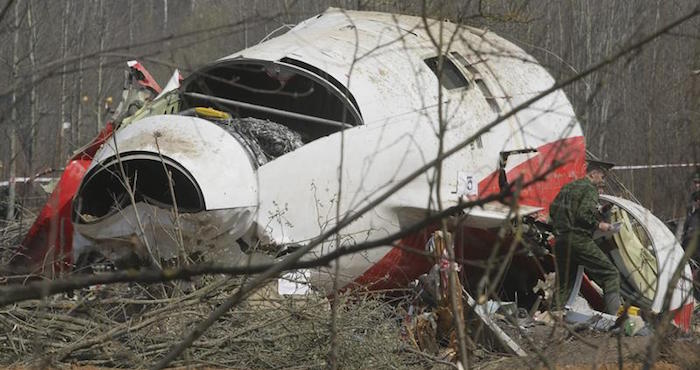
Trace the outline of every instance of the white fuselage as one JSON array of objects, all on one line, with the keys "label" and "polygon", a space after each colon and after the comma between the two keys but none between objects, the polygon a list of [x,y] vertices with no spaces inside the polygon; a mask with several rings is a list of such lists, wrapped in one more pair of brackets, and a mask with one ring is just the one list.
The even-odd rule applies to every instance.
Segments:
[{"label": "white fuselage", "polygon": [[[331,10],[302,23],[284,35],[224,58],[248,58],[274,61],[288,56],[321,69],[345,85],[357,101],[364,124],[314,141],[259,168],[259,205],[257,223],[262,233],[277,243],[303,243],[321,234],[341,218],[380,196],[390,187],[436,157],[442,147],[444,151],[462,142],[496,118],[553,85],[554,81],[545,69],[519,48],[492,33],[446,22],[427,20],[427,31],[421,18],[386,14]],[[437,185],[435,169],[428,171],[339,233],[342,244],[382,238],[398,231],[401,227],[400,217],[403,209],[424,209],[432,211],[455,204],[458,172],[469,173],[479,184],[496,170],[499,153],[506,150],[540,147],[566,139],[581,138],[582,132],[569,102],[561,91],[555,91],[484,134],[476,142],[443,161],[441,181]],[[428,33],[435,37],[442,32],[446,44],[451,41],[447,55],[469,82],[468,86],[450,90],[440,87],[436,75],[424,61],[439,54]],[[352,281],[392,249],[388,246],[341,258],[341,287]],[[474,81],[480,77],[498,106],[495,110]],[[515,167],[538,154],[516,156],[510,159],[508,169]],[[317,255],[336,247],[332,240],[314,250]],[[441,135],[439,122],[444,122],[445,130]],[[563,173],[569,180],[576,175]],[[461,63],[465,60],[471,64],[469,68]]]},{"label": "white fuselage", "polygon": [[[104,207],[85,207],[106,215],[103,219],[91,217],[76,224],[77,242],[128,248],[139,233],[150,243],[139,248],[161,250],[160,256],[176,256],[179,244],[196,244],[216,251],[245,237],[250,244],[303,244],[327,231],[337,220],[388,194],[386,199],[311,252],[309,259],[337,247],[387,237],[430,213],[457,204],[464,194],[472,198],[499,191],[495,175],[501,151],[532,149],[538,152],[510,156],[506,170],[511,178],[522,175],[528,178],[547,172],[555,161],[563,164],[548,179],[522,192],[521,203],[545,209],[563,184],[581,175],[585,153],[582,133],[570,103],[559,89],[550,93],[480,135],[435,167],[429,168],[393,194],[385,193],[393,186],[433,160],[441,153],[462,144],[493,121],[554,85],[554,80],[534,59],[519,48],[492,33],[447,22],[388,14],[331,9],[302,23],[285,34],[217,61],[215,66],[263,66],[268,76],[275,75],[283,87],[290,70],[274,70],[290,63],[303,66],[305,76],[312,74],[337,94],[345,94],[356,125],[319,138],[255,168],[240,144],[214,123],[197,117],[162,115],[137,120],[121,128],[97,154],[77,199],[93,190],[99,200],[100,182],[106,175],[94,176],[107,161],[118,170],[117,151],[134,159],[130,171],[147,175],[166,167],[155,165],[161,156],[173,159],[170,171],[179,175],[184,190],[201,193],[198,205],[211,212],[205,217],[183,215],[176,224],[169,210],[156,206],[169,200],[156,188],[148,207],[128,205],[117,214]],[[339,259],[339,286],[345,286],[367,274],[361,281],[399,274],[402,282],[423,271],[408,257],[389,245]],[[323,274],[315,275],[317,285],[328,288],[333,282]],[[271,102],[255,88],[238,97],[260,96],[263,104]],[[422,248],[426,240],[413,238],[412,247]],[[205,69],[192,78],[205,77],[210,70]],[[197,233],[208,222],[208,233]],[[441,67],[443,71],[442,86],[437,77]],[[484,222],[466,225],[483,228]],[[308,128],[316,123],[301,121]],[[169,125],[179,126],[168,133]],[[266,78],[259,69],[256,76]]]}]

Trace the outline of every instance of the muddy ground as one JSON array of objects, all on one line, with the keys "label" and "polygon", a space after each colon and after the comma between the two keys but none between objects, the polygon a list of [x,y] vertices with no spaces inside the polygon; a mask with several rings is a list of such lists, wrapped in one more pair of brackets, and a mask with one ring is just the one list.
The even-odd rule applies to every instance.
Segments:
[{"label": "muddy ground", "polygon": [[[523,344],[529,355],[525,358],[506,356],[491,358],[485,357],[474,364],[474,368],[483,369],[547,368],[568,369],[642,369],[649,342],[654,338],[650,336],[627,337],[614,334],[587,330],[578,332],[560,327],[537,326],[528,331],[533,344]],[[676,334],[667,342],[653,368],[658,369],[700,369],[700,337],[697,333],[685,335]]]}]

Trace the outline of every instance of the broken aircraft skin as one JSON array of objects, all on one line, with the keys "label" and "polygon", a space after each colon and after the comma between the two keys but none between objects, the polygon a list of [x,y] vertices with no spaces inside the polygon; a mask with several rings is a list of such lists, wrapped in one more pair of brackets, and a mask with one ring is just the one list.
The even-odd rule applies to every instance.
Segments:
[{"label": "broken aircraft skin", "polygon": [[[69,162],[60,184],[24,242],[22,251],[12,263],[49,274],[105,259],[120,267],[135,259],[157,265],[177,257],[233,263],[272,259],[285,246],[301,245],[335,224],[337,214],[342,217],[376,199],[387,189],[437,156],[440,145],[438,112],[444,114],[443,148],[452,148],[501,115],[555,84],[554,79],[530,55],[492,32],[441,21],[391,14],[330,9],[281,35],[207,65],[179,83],[177,72],[163,91],[147,73],[136,74],[125,94],[127,101],[134,91],[141,92],[141,99],[123,105],[98,139]],[[527,181],[562,163],[544,180],[522,190],[518,215],[499,203],[469,210],[454,232],[458,258],[486,259],[496,243],[498,228],[515,217],[546,215],[550,203],[563,185],[585,174],[585,140],[571,105],[562,91],[558,89],[496,126],[441,163],[442,182],[432,187],[436,170],[427,171],[341,231],[341,245],[382,238],[407,227],[431,212],[498,192],[503,183],[521,177]],[[404,286],[431,268],[426,258],[409,250],[423,251],[434,226],[398,241],[403,248],[386,246],[339,258],[341,287],[360,285],[378,289]],[[677,242],[659,229],[660,221],[638,205],[606,197],[626,211],[647,244],[639,244],[655,257],[656,284],[647,303],[655,311],[683,251]],[[678,310],[676,322],[687,327],[694,302],[689,293],[690,270],[685,265],[684,279],[675,287],[671,310]],[[539,276],[531,257],[523,253],[515,257],[512,269],[534,284]],[[332,288],[331,268],[312,271],[311,282],[320,289]],[[431,38],[443,34],[445,46],[456,31],[457,35],[440,55]],[[586,278],[582,291],[595,308],[597,294]],[[316,247],[309,256],[322,255],[336,248],[335,241]],[[484,272],[470,267],[463,276],[467,281]],[[143,66],[131,61],[130,70]],[[441,87],[437,76],[442,67]],[[630,282],[632,292],[640,287]]]}]

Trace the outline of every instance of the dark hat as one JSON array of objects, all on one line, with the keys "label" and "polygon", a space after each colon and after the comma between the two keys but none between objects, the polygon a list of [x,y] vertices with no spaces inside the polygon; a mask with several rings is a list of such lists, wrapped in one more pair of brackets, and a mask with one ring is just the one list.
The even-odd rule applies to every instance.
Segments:
[{"label": "dark hat", "polygon": [[589,172],[597,169],[598,170],[603,170],[601,171],[606,172],[609,170],[614,167],[614,163],[596,160],[587,159],[587,165],[586,172]]},{"label": "dark hat", "polygon": [[700,182],[700,171],[696,171],[693,176],[693,181],[696,182]]}]

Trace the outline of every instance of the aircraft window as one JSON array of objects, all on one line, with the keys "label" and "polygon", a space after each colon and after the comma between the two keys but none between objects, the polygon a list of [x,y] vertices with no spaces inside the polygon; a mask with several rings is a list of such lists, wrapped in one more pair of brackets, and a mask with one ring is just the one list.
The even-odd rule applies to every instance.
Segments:
[{"label": "aircraft window", "polygon": [[239,58],[220,62],[195,73],[184,82],[181,91],[183,95],[183,110],[195,107],[211,107],[228,112],[235,118],[253,118],[272,121],[287,127],[300,135],[304,143],[329,135],[346,127],[362,124],[362,119],[349,91],[338,88],[339,83],[325,74],[320,76],[304,63],[290,59],[276,62]]},{"label": "aircraft window", "polygon": [[477,69],[470,63],[460,54],[456,52],[451,52],[451,55],[465,67],[472,75],[475,83],[482,93],[487,102],[492,110],[496,113],[500,113],[500,108],[496,102],[494,97],[490,90],[484,81]]},{"label": "aircraft window", "polygon": [[333,77],[324,71],[311,65],[295,59],[286,57],[279,61],[290,64],[311,72],[315,74],[329,82],[334,86],[348,98],[353,105],[357,111],[358,115],[361,115],[358,104],[353,96],[348,89]]},{"label": "aircraft window", "polygon": [[[449,90],[457,89],[459,88],[468,87],[469,83],[465,77],[449,58],[445,57],[443,58],[442,73],[442,81],[441,79],[442,86]],[[438,63],[438,57],[434,57],[423,60],[434,74],[439,78]]]}]

